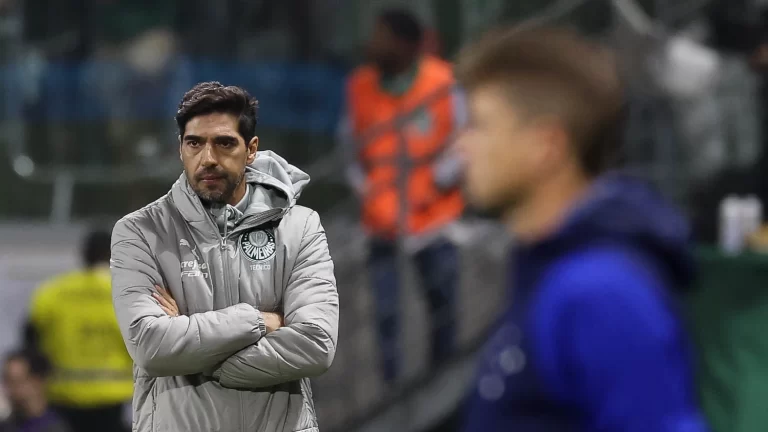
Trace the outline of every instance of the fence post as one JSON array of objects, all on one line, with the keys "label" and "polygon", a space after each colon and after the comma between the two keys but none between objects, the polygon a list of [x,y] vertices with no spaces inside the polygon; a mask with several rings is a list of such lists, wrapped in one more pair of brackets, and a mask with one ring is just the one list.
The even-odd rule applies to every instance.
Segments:
[{"label": "fence post", "polygon": [[71,221],[71,213],[75,181],[74,175],[68,170],[61,170],[55,176],[53,184],[53,191],[51,209],[50,222],[53,224],[65,224]]}]

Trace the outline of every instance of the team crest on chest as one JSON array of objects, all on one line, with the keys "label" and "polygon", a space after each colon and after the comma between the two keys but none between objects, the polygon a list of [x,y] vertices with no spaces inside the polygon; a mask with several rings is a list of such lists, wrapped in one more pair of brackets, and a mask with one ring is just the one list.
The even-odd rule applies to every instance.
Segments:
[{"label": "team crest on chest", "polygon": [[240,252],[249,260],[255,262],[264,262],[274,257],[276,250],[275,236],[272,230],[264,229],[257,229],[242,234],[239,240]]}]

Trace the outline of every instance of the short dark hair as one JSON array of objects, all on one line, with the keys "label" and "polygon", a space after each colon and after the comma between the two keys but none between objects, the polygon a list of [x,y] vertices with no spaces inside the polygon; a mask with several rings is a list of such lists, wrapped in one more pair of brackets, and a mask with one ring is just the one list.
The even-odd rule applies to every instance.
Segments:
[{"label": "short dark hair", "polygon": [[32,376],[43,379],[47,378],[50,374],[52,368],[50,362],[38,351],[30,349],[20,349],[9,354],[5,360],[5,365],[13,361],[22,361],[26,363]]},{"label": "short dark hair", "polygon": [[612,52],[567,28],[547,27],[530,30],[500,29],[489,33],[463,50],[459,57],[456,73],[458,81],[468,90],[489,84],[500,86],[519,103],[523,115],[554,115],[563,121],[572,139],[583,170],[589,176],[597,175],[609,168],[616,160],[620,145],[624,113],[624,100],[618,69]]},{"label": "short dark hair", "polygon": [[110,259],[111,249],[111,235],[109,231],[103,230],[91,230],[86,236],[82,244],[81,252],[83,261],[86,267],[92,267],[102,263],[108,263]]},{"label": "short dark hair", "polygon": [[256,128],[258,113],[258,101],[242,88],[237,86],[225,86],[218,82],[203,82],[196,85],[185,93],[180,103],[176,117],[179,135],[183,136],[187,124],[193,117],[214,113],[228,113],[238,117],[238,131],[247,144],[256,134]]},{"label": "short dark hair", "polygon": [[379,21],[389,28],[395,36],[399,39],[415,46],[422,44],[424,37],[424,30],[419,20],[409,10],[392,8],[383,10],[378,17]]}]

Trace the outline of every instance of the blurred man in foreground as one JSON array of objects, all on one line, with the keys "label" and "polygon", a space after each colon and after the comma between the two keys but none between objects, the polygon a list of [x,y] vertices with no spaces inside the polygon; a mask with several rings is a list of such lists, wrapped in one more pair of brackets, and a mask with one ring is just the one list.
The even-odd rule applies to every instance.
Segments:
[{"label": "blurred man in foreground", "polygon": [[605,172],[618,149],[623,100],[615,65],[610,53],[566,30],[544,29],[534,31],[493,33],[466,49],[459,63],[459,79],[468,91],[469,125],[459,143],[467,159],[466,189],[473,204],[497,212],[518,243],[511,266],[510,292],[514,289],[514,301],[504,313],[481,358],[476,384],[468,407],[466,432],[523,431],[697,432],[706,430],[696,405],[688,342],[675,303],[675,293],[689,284],[692,274],[688,245],[688,227],[681,215],[644,184],[626,177]]},{"label": "blurred man in foreground", "polygon": [[[3,382],[11,407],[11,417],[0,424],[0,432],[69,432],[70,428],[63,421],[60,417],[49,408],[46,396],[45,381],[50,368],[47,361],[37,353],[30,351],[20,351],[10,355],[6,360],[3,371]],[[101,430],[109,430],[105,428]]]},{"label": "blurred man in foreground", "polygon": [[125,408],[133,395],[132,361],[123,343],[111,299],[111,284],[109,268],[110,248],[110,233],[106,231],[92,231],[86,237],[82,246],[83,269],[66,273],[44,283],[33,295],[30,310],[30,318],[26,333],[27,347],[41,352],[52,366],[52,373],[48,383],[49,398],[58,411],[76,432],[126,431],[130,429],[126,421]]},{"label": "blurred man in foreground", "polygon": [[258,102],[241,88],[210,82],[196,85],[183,96],[176,118],[179,131],[179,152],[185,170],[166,196],[120,220],[115,227],[112,240],[113,301],[124,340],[135,363],[134,432],[185,431],[318,432],[309,378],[323,374],[330,366],[335,355],[339,309],[333,264],[318,213],[295,204],[310,177],[272,152],[257,152],[258,140],[255,134]]},{"label": "blurred man in foreground", "polygon": [[407,254],[412,256],[430,312],[431,359],[433,366],[450,356],[454,348],[456,299],[459,280],[459,252],[448,236],[448,229],[462,214],[464,205],[459,186],[459,170],[451,151],[456,129],[463,124],[464,108],[456,93],[451,65],[437,58],[423,53],[424,31],[419,21],[407,11],[394,9],[379,14],[368,49],[369,62],[354,71],[347,85],[347,113],[341,127],[341,140],[350,159],[347,177],[362,203],[363,224],[370,237],[368,264],[375,305],[384,380],[392,384],[401,374],[400,331],[400,272],[397,247],[404,246]]}]

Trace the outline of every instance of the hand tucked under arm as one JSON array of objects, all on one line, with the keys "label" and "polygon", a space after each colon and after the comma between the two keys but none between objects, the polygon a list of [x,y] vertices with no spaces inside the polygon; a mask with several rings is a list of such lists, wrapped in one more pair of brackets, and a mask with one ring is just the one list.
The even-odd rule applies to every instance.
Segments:
[{"label": "hand tucked under arm", "polygon": [[111,265],[114,307],[127,349],[136,364],[153,376],[170,376],[191,374],[209,370],[234,353],[259,340],[266,332],[265,324],[261,313],[248,304],[235,305],[221,310],[195,314],[191,316],[170,316],[153,296],[156,284],[162,280],[156,262],[138,229],[130,221],[124,220],[116,225],[113,232]]},{"label": "hand tucked under arm", "polygon": [[300,250],[291,278],[284,294],[285,325],[227,359],[213,374],[223,386],[231,388],[260,388],[322,374],[330,367],[335,354],[338,331],[339,306],[332,262],[328,248],[325,234],[316,213],[312,213],[308,218]]}]

